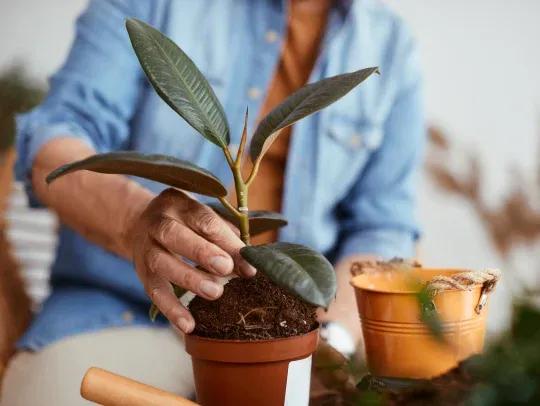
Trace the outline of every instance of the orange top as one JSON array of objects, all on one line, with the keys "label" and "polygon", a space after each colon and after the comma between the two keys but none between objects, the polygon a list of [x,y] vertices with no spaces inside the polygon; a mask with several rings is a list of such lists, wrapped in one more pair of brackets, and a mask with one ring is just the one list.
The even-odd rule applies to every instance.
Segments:
[{"label": "orange top", "polygon": [[[287,33],[278,65],[259,115],[259,120],[262,118],[294,91],[306,84],[316,61],[319,51],[319,46],[325,30],[327,17],[332,0],[290,0]],[[290,126],[280,135],[268,151],[260,165],[257,177],[250,187],[248,204],[250,210],[268,210],[280,212],[283,191],[284,175],[287,159],[289,140],[292,129]],[[276,241],[277,231],[270,231],[253,238],[251,242],[255,245]],[[244,178],[248,177],[252,167],[251,162],[246,162],[243,169]]]}]

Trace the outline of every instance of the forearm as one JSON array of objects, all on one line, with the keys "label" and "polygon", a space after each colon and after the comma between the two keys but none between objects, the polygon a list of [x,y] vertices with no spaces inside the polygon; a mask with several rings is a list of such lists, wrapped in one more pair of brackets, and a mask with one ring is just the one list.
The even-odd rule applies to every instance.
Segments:
[{"label": "forearm", "polygon": [[130,260],[132,255],[129,240],[129,226],[142,212],[154,196],[152,193],[127,177],[118,175],[104,175],[86,171],[77,172],[61,178],[50,185],[46,185],[45,178],[51,171],[64,164],[85,158],[96,153],[93,149],[81,140],[67,136],[54,139],[44,145],[37,154],[32,167],[32,185],[38,198],[57,213],[62,223],[66,224],[91,241],[109,250]]}]

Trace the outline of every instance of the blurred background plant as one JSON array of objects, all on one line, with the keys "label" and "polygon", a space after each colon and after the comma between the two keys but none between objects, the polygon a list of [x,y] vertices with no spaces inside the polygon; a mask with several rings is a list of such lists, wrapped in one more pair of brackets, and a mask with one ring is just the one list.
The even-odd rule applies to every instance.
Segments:
[{"label": "blurred background plant", "polygon": [[[510,258],[512,249],[521,244],[532,245],[540,239],[540,204],[535,204],[540,202],[540,161],[538,164],[537,177],[531,181],[522,172],[515,168],[511,170],[513,183],[496,207],[491,207],[485,199],[485,182],[483,182],[483,169],[478,155],[471,151],[464,151],[450,141],[450,137],[441,128],[433,127],[429,129],[430,152],[427,158],[427,172],[430,177],[442,191],[453,194],[462,198],[470,204],[487,231],[497,251],[504,260]],[[456,161],[456,157],[461,158],[462,162],[461,169],[454,168],[452,162]]]},{"label": "blurred background plant", "polygon": [[0,142],[0,153],[7,151],[13,144],[15,136],[15,115],[28,110],[37,105],[42,99],[44,95],[43,87],[31,80],[26,73],[22,64],[15,64],[0,75],[0,127],[1,131]]},{"label": "blurred background plant", "polygon": [[30,318],[30,300],[25,289],[18,265],[6,232],[7,227],[6,212],[12,188],[13,173],[13,164],[15,157],[15,151],[13,146],[15,137],[15,114],[26,111],[37,105],[44,95],[43,87],[37,84],[29,78],[21,64],[16,64],[7,69],[4,73],[0,74],[0,325],[2,329],[0,336],[0,379],[5,365],[13,351],[13,344],[26,327]]}]

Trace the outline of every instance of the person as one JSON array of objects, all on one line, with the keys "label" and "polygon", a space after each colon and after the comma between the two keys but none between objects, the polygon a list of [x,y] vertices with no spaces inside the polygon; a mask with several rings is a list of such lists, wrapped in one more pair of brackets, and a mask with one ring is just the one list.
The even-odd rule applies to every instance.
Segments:
[{"label": "person", "polygon": [[[415,185],[424,141],[421,76],[415,42],[402,21],[377,0],[198,0],[92,0],[77,22],[76,38],[66,62],[51,79],[49,95],[39,107],[19,118],[17,176],[26,183],[31,204],[49,206],[60,218],[59,241],[51,276],[52,292],[19,344],[4,381],[3,405],[77,405],[82,401],[77,392],[83,372],[92,364],[189,397],[193,390],[190,362],[182,347],[180,332],[189,333],[194,327],[193,317],[171,292],[170,281],[212,301],[224,292],[216,278],[234,274],[251,277],[256,271],[238,255],[243,245],[236,232],[205,204],[208,200],[144,180],[80,171],[47,186],[43,178],[56,167],[100,152],[128,150],[170,154],[208,168],[229,184],[233,183],[219,149],[204,141],[157,96],[147,82],[132,49],[123,22],[130,16],[150,23],[170,37],[194,60],[214,89],[231,123],[232,148],[239,142],[246,105],[252,113],[249,128],[287,96],[308,82],[370,66],[379,66],[380,72],[334,105],[290,128],[271,148],[250,191],[250,209],[282,211],[290,223],[278,233],[263,234],[256,243],[279,239],[304,244],[324,253],[334,262],[339,282],[337,300],[322,318],[339,324],[357,337],[359,325],[352,290],[348,285],[350,261],[363,257],[413,257],[418,232],[414,214]],[[147,317],[150,298],[170,322],[172,330],[164,320],[152,324]],[[214,275],[200,273],[193,264],[202,265]]]}]

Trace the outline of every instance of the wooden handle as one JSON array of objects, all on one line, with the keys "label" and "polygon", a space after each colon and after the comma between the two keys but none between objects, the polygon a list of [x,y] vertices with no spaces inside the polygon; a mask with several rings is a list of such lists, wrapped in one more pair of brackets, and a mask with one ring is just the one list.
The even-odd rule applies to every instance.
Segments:
[{"label": "wooden handle", "polygon": [[86,399],[104,406],[198,406],[194,402],[173,394],[110,372],[99,368],[92,367],[86,373],[81,384],[81,396]]}]

